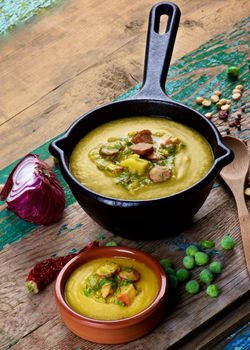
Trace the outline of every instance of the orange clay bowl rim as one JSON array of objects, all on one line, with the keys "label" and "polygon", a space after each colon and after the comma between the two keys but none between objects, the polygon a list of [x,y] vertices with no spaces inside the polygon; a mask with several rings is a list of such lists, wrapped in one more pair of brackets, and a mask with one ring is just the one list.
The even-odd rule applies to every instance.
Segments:
[{"label": "orange clay bowl rim", "polygon": [[[94,248],[81,253],[68,262],[60,272],[55,282],[54,293],[60,308],[62,308],[72,316],[76,318],[80,321],[85,321],[93,324],[119,326],[125,325],[129,322],[130,325],[134,324],[150,315],[161,302],[163,302],[168,290],[168,283],[165,271],[163,269],[157,260],[150,255],[140,250],[123,246],[117,247],[104,247]],[[153,270],[160,282],[160,287],[157,295],[151,304],[147,308],[136,314],[130,317],[116,320],[100,320],[91,318],[80,314],[75,311],[66,303],[64,295],[64,290],[66,282],[69,277],[73,272],[73,271],[86,262],[100,258],[105,258],[105,255],[107,258],[118,257],[131,258],[139,261],[143,263]],[[72,264],[76,266],[74,268],[69,274],[65,282],[64,277],[72,267]],[[147,262],[148,259],[155,267],[154,271]],[[131,257],[127,255],[131,253]]]}]

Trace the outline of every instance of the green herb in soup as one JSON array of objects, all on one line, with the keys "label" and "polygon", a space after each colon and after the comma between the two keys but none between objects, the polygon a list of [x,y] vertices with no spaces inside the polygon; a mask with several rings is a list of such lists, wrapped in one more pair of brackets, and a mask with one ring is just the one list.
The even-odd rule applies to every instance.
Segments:
[{"label": "green herb in soup", "polygon": [[189,187],[201,179],[211,167],[213,162],[213,156],[210,146],[205,138],[193,129],[184,125],[165,118],[153,117],[130,117],[109,122],[96,128],[79,141],[72,153],[70,160],[70,168],[74,176],[85,186],[98,193],[115,198],[133,200],[141,200],[164,197],[181,191]]},{"label": "green herb in soup", "polygon": [[134,259],[114,257],[116,258],[102,258],[89,261],[78,267],[69,277],[66,283],[64,292],[66,301],[70,307],[78,313],[94,319],[113,320],[127,318],[139,313],[148,307],[155,299],[159,291],[159,282],[156,273],[142,262]]},{"label": "green herb in soup", "polygon": [[166,181],[175,176],[175,168],[174,161],[176,153],[180,151],[184,145],[179,138],[170,135],[165,133],[153,133],[149,130],[145,129],[140,131],[130,132],[124,137],[113,137],[108,139],[106,143],[101,144],[94,148],[89,153],[89,157],[96,165],[99,170],[103,171],[106,175],[115,177],[115,183],[122,185],[127,190],[132,193],[151,183],[160,183]]},{"label": "green herb in soup", "polygon": [[83,292],[85,296],[90,297],[94,299],[99,302],[112,304],[116,304],[122,306],[128,306],[132,304],[135,298],[139,292],[136,287],[135,282],[139,281],[140,275],[138,271],[132,267],[122,267],[115,263],[106,261],[104,264],[99,267],[87,278],[83,288]]}]

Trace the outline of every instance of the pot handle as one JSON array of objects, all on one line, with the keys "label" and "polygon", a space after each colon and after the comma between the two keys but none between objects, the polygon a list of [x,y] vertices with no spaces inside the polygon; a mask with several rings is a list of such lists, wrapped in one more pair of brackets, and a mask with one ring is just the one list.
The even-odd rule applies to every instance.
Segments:
[{"label": "pot handle", "polygon": [[[171,99],[165,94],[165,84],[173,49],[181,14],[180,10],[175,4],[168,2],[162,2],[153,6],[150,12],[147,39],[144,68],[144,74],[142,88],[134,98],[153,98],[167,100]],[[168,20],[164,34],[159,34],[161,15],[168,15]]]}]

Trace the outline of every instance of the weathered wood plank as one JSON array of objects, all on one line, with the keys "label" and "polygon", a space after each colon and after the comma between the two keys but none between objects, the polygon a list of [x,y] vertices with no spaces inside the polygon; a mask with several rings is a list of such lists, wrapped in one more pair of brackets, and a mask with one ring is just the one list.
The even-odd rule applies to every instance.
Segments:
[{"label": "weathered wood plank", "polygon": [[[40,345],[46,343],[46,349],[72,349],[72,346],[79,347],[79,339],[70,334],[57,316],[52,294],[52,288],[48,287],[45,291],[36,296],[27,295],[23,288],[23,282],[28,271],[33,263],[56,253],[67,253],[73,248],[79,249],[89,241],[96,238],[102,233],[105,237],[104,242],[113,236],[102,230],[75,204],[68,208],[65,222],[67,229],[63,230],[58,223],[49,230],[43,227],[14,245],[5,248],[0,257],[0,270],[2,285],[0,293],[0,308],[1,312],[0,327],[5,336],[17,343],[13,348],[22,349],[30,348],[35,338]],[[184,337],[249,291],[250,284],[245,266],[236,212],[232,201],[230,199],[197,222],[188,230],[184,232],[177,238],[152,242],[145,242],[137,243],[117,237],[118,243],[146,250],[157,258],[168,257],[173,259],[176,267],[181,266],[183,251],[189,242],[198,242],[205,237],[215,240],[217,247],[222,236],[228,233],[237,240],[237,248],[232,252],[221,253],[213,250],[214,257],[224,261],[225,268],[222,275],[217,282],[223,294],[215,301],[206,296],[204,290],[196,296],[187,295],[182,286],[176,300],[174,310],[167,314],[162,324],[153,332],[144,338],[127,345],[120,345],[113,348],[123,350],[140,348],[147,349],[152,349],[152,344],[156,344],[155,350],[166,349]],[[52,323],[54,331],[45,337],[45,329],[50,328]],[[109,347],[92,345],[93,349],[106,349]],[[11,260],[11,269],[5,267]],[[8,321],[6,324],[4,315],[8,315]],[[81,345],[89,343],[81,341]],[[29,332],[33,335],[26,336]],[[64,327],[65,333],[61,332]],[[64,334],[62,338],[60,334]]]},{"label": "weathered wood plank", "polygon": [[[178,61],[171,67],[169,81],[166,88],[173,97],[186,102],[193,107],[198,108],[193,102],[194,96],[210,94],[219,84],[220,88],[226,96],[230,96],[230,92],[235,84],[223,76],[225,67],[224,64],[229,60],[228,55],[228,51],[235,42],[231,40],[232,36],[238,44],[237,49],[230,58],[234,58],[234,62],[243,65],[243,67],[240,81],[245,85],[245,90],[248,88],[247,73],[248,69],[242,60],[246,58],[247,53],[245,44],[248,40],[244,32],[244,37],[242,33],[246,26],[246,20],[238,28],[231,33],[220,35],[218,39],[213,40],[208,43],[195,52],[191,53]],[[0,210],[0,221],[3,232],[0,236],[0,247],[9,242],[12,242],[35,229],[35,226],[24,222],[11,213],[6,210]],[[215,201],[219,203],[224,200],[219,191],[213,191],[215,198],[211,195],[206,204],[197,215],[197,219],[206,213],[213,207]],[[231,132],[243,138],[247,138],[248,134],[249,120],[245,112],[242,117],[242,127],[239,132],[235,127]],[[61,173],[57,171],[58,176],[63,183],[68,205],[75,201],[67,186],[62,179]],[[34,152],[40,154],[46,159],[49,155],[46,144],[44,147],[40,147]],[[240,104],[244,104],[247,100],[247,90],[245,91],[243,97],[239,102],[233,104],[232,110],[235,110]],[[5,182],[8,174],[11,168],[8,167],[0,173],[0,181]],[[229,124],[214,118],[217,126],[222,130],[228,127]],[[54,122],[53,113],[55,113],[51,105],[48,109],[49,118]],[[30,121],[28,128],[39,127],[39,123]],[[28,145],[33,135],[28,133],[26,140]],[[47,116],[42,114],[40,116],[45,124]],[[109,85],[115,83],[115,77],[109,81]],[[224,40],[223,45],[221,43],[222,36]],[[21,116],[25,118],[30,119],[25,115]],[[41,108],[46,107],[42,103]],[[21,124],[23,119],[19,118]],[[16,238],[12,233],[15,232]],[[131,92],[126,95],[130,96]],[[200,108],[201,112],[205,111]],[[231,120],[234,120],[232,115]]]},{"label": "weathered wood plank", "polygon": [[186,338],[182,339],[179,344],[170,349],[172,350],[177,349],[186,350],[194,349],[197,350],[220,350],[224,348],[223,345],[225,346],[225,342],[230,333],[234,333],[238,329],[240,328],[248,322],[250,317],[250,303],[249,299],[244,301],[240,300],[236,304],[231,310],[224,311],[220,314],[218,318],[215,318],[207,322],[206,327],[202,327],[196,334],[191,334]]},{"label": "weathered wood plank", "polygon": [[[7,164],[64,130],[75,117],[96,104],[108,101],[125,91],[141,79],[148,11],[153,1],[138,1],[133,3],[123,0],[119,4],[119,16],[117,16],[117,3],[107,0],[102,3],[95,1],[83,4],[80,0],[73,0],[61,10],[30,24],[23,30],[16,33],[10,41],[0,45],[4,53],[0,66],[3,70],[4,90],[1,108],[4,120],[0,130],[0,147],[1,151],[0,166]],[[213,238],[218,244],[223,234],[228,233],[237,239],[237,249],[233,252],[217,256],[225,261],[225,269],[218,281],[223,293],[219,299],[211,300],[203,292],[193,297],[186,295],[182,286],[176,300],[174,310],[166,314],[164,321],[155,331],[144,338],[129,344],[109,347],[88,343],[71,334],[62,323],[55,308],[51,286],[39,295],[33,297],[26,294],[23,288],[25,277],[30,269],[36,262],[54,255],[66,254],[72,249],[79,249],[89,241],[105,235],[104,242],[114,238],[111,234],[102,229],[89,218],[76,203],[67,207],[63,221],[48,228],[40,227],[30,230],[28,235],[20,241],[4,248],[0,255],[1,288],[0,293],[0,350],[11,348],[16,349],[84,349],[157,350],[176,345],[182,338],[199,329],[200,325],[218,315],[221,310],[231,305],[250,290],[249,281],[245,267],[235,206],[231,196],[221,187],[213,190],[204,206],[196,216],[194,225],[177,238],[152,242],[137,243],[114,237],[119,243],[147,250],[158,258],[171,257],[179,267],[186,244],[206,238]],[[243,27],[223,36],[219,35],[211,42],[176,63],[170,71],[169,92],[178,99],[189,103],[197,93],[206,93],[219,84],[225,92],[233,88],[223,77],[225,66],[231,60],[236,64],[243,65],[247,50],[245,32],[242,36]],[[247,14],[249,3],[243,0],[217,1],[180,1],[176,2],[182,7],[183,14],[174,59],[181,56],[220,31],[224,30]],[[244,115],[242,136],[246,135],[247,121]],[[20,231],[24,229],[20,220],[14,228]],[[233,46],[237,42],[237,47],[227,48],[225,44]],[[86,42],[81,42],[82,36],[86,36]],[[39,58],[37,66],[32,63]],[[208,66],[212,61],[216,67]],[[225,128],[225,124],[221,123],[220,128]],[[7,214],[3,207],[1,213]]]},{"label": "weathered wood plank", "polygon": [[[102,2],[92,1],[88,3],[77,0],[73,0],[59,10],[55,10],[48,16],[42,16],[36,21],[31,22],[23,29],[17,32],[7,41],[1,43],[1,54],[0,68],[2,92],[0,98],[1,112],[0,146],[1,150],[0,167],[8,164],[64,130],[79,115],[96,105],[110,100],[141,80],[144,54],[148,12],[154,0],[132,2],[127,0],[122,0],[119,4],[119,10],[116,2],[108,0]],[[248,0],[233,1],[188,1],[180,0],[176,3],[181,7],[183,15],[174,52],[173,61],[195,48],[212,36],[227,29],[246,15],[249,4]],[[22,147],[16,146],[22,138]],[[236,5],[238,10],[234,11]]]}]

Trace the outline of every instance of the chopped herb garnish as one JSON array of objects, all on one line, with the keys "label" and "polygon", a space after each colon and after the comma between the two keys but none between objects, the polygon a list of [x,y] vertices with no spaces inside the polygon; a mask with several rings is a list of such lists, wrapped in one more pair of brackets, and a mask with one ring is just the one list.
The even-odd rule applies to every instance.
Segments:
[{"label": "chopped herb garnish", "polygon": [[[89,152],[89,157],[96,165],[98,169],[106,173],[106,175],[114,177],[115,183],[123,187],[129,192],[134,193],[146,186],[151,185],[156,182],[160,182],[167,181],[171,176],[175,176],[175,155],[185,145],[176,137],[172,137],[159,131],[154,133],[148,130],[129,132],[128,136],[119,138],[117,137],[109,137],[108,142],[97,146]],[[166,171],[170,174],[166,177]],[[149,172],[153,170],[152,176]],[[155,166],[158,169],[155,171]],[[160,175],[162,171],[163,176]]]}]

